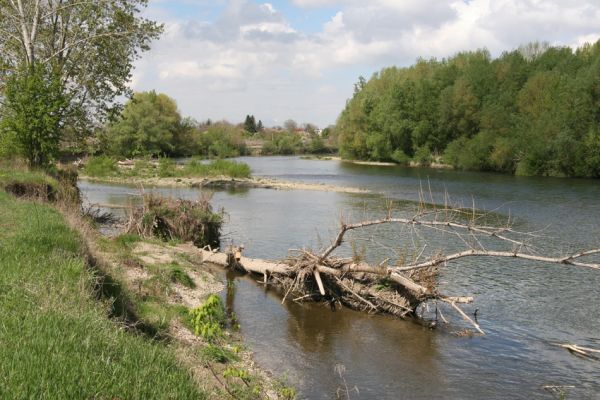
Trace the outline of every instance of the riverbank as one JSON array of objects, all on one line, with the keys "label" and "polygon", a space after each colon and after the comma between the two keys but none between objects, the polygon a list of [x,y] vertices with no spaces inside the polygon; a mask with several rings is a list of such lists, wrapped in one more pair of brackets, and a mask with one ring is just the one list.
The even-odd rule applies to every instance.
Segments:
[{"label": "riverbank", "polygon": [[338,156],[301,156],[302,159],[310,160],[333,161],[338,161],[345,162],[358,165],[381,166],[403,166],[413,168],[421,168],[446,169],[451,170],[455,168],[451,165],[439,162],[433,162],[427,165],[423,165],[420,163],[415,161],[411,161],[407,164],[403,164],[391,162],[373,161],[358,160],[344,159]]},{"label": "riverbank", "polygon": [[[185,245],[175,246],[130,235],[120,235],[112,239],[100,236],[87,220],[79,215],[78,208],[60,203],[53,205],[45,198],[19,200],[0,189],[0,249],[0,264],[4,267],[0,279],[0,310],[5,317],[0,332],[0,357],[13,362],[0,364],[0,397],[71,398],[227,398],[294,398],[294,390],[279,383],[264,371],[256,367],[237,332],[237,321],[229,313],[220,323],[219,337],[208,338],[198,331],[191,319],[191,310],[200,310],[227,286],[212,274],[209,266],[195,261],[185,254]],[[38,183],[42,174],[16,171],[15,176]],[[51,193],[61,191],[59,187],[53,187]],[[48,177],[48,182],[55,186],[56,181]],[[226,309],[218,302],[224,316]]]},{"label": "riverbank", "polygon": [[78,179],[85,181],[103,183],[110,183],[127,185],[181,188],[187,187],[200,188],[258,188],[284,190],[299,190],[316,191],[333,192],[355,194],[363,194],[370,193],[368,190],[354,187],[340,186],[317,183],[311,183],[284,181],[270,178],[259,178],[255,177],[247,178],[233,178],[225,176],[209,177],[102,177],[94,177],[82,175]]}]

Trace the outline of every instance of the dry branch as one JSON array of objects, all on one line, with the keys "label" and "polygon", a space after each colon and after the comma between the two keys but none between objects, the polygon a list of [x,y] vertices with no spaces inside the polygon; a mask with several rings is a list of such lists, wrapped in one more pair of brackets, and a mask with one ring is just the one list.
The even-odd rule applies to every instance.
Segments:
[{"label": "dry branch", "polygon": [[[270,281],[285,293],[283,302],[292,294],[294,301],[309,300],[326,300],[332,304],[339,302],[351,308],[372,312],[392,314],[401,317],[417,314],[416,310],[420,305],[432,300],[439,300],[448,304],[480,333],[484,335],[484,330],[457,305],[474,302],[471,296],[448,296],[438,292],[437,278],[440,268],[453,261],[468,257],[485,257],[512,258],[596,269],[600,269],[600,264],[583,261],[583,257],[600,254],[600,248],[557,257],[536,254],[532,242],[540,237],[539,232],[518,232],[510,227],[510,221],[499,227],[477,224],[484,217],[473,210],[466,211],[445,206],[441,208],[422,209],[410,218],[395,218],[390,210],[385,218],[349,224],[342,220],[338,231],[330,245],[319,254],[306,250],[294,250],[286,260],[277,262],[241,257],[239,248],[223,253],[199,250],[203,260],[261,275],[266,285]],[[384,224],[396,224],[408,226],[416,233],[418,227],[431,228],[435,232],[459,238],[466,248],[460,251],[446,255],[439,253],[428,256],[424,255],[427,245],[416,247],[418,255],[409,261],[400,260],[398,265],[387,266],[388,259],[373,265],[352,258],[336,257],[335,252],[343,245],[347,232]],[[486,240],[495,244],[488,249],[483,245]],[[497,250],[498,243],[510,248]],[[471,218],[468,222],[463,222],[465,217]]]}]

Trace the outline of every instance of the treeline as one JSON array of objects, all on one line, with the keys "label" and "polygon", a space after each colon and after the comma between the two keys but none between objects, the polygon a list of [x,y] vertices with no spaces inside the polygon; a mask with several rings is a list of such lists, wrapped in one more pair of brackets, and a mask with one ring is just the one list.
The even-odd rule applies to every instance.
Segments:
[{"label": "treeline", "polygon": [[449,59],[420,60],[409,68],[387,68],[376,74],[368,81],[361,77],[355,87],[355,92],[338,119],[337,128],[341,155],[346,158],[407,163],[412,160],[424,165],[438,160],[461,169],[496,171],[526,175],[600,177],[600,40],[593,45],[587,44],[574,51],[568,47],[551,47],[546,44],[533,43],[492,59],[487,50],[460,53]]},{"label": "treeline", "polygon": [[175,101],[166,95],[151,91],[135,93],[133,97],[125,106],[119,118],[98,130],[92,142],[92,153],[118,157],[179,157],[198,156],[208,158],[224,158],[240,156],[258,152],[265,155],[282,154],[322,153],[332,151],[316,132],[316,128],[309,123],[300,129],[293,120],[286,121],[286,127],[274,129],[265,128],[260,120],[256,123],[254,115],[247,115],[244,122],[236,125],[224,121],[214,122],[210,120],[199,122],[189,118],[184,118],[180,115]]},{"label": "treeline", "polygon": [[229,123],[223,122],[214,123],[209,120],[202,123],[181,116],[174,100],[166,95],[152,91],[135,93],[133,97],[125,106],[120,118],[99,130],[94,141],[95,147],[93,152],[119,157],[163,156],[170,157],[200,156],[221,158],[245,155],[247,151],[242,131]]}]

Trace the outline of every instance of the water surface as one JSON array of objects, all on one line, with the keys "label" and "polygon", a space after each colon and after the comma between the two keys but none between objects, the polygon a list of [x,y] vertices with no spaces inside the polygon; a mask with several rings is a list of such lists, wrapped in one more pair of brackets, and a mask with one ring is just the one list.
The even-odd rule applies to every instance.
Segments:
[{"label": "water surface", "polygon": [[[478,307],[479,323],[488,335],[464,339],[451,333],[466,327],[458,316],[451,314],[451,325],[433,331],[417,324],[384,316],[371,316],[345,309],[333,312],[323,305],[286,303],[282,306],[280,295],[265,290],[250,279],[237,280],[234,294],[229,299],[241,323],[243,334],[263,367],[285,374],[300,389],[302,398],[321,399],[335,398],[336,390],[344,386],[344,381],[333,371],[337,364],[345,365],[344,379],[349,387],[358,387],[359,393],[351,393],[353,399],[421,399],[440,398],[457,399],[554,398],[541,387],[545,385],[573,385],[575,389],[567,389],[567,398],[600,399],[600,367],[597,361],[579,358],[557,347],[556,343],[568,342],[600,348],[600,272],[585,269],[512,260],[472,259],[449,265],[439,279],[444,292],[460,295],[475,295],[475,304],[465,308],[469,313]],[[539,250],[558,255],[565,251],[600,246],[600,181],[590,180],[543,178],[522,178],[493,174],[357,165],[336,161],[303,160],[296,157],[242,158],[252,167],[254,175],[296,181],[359,187],[371,190],[372,194],[363,195],[309,191],[286,191],[259,189],[214,192],[213,204],[226,210],[228,217],[224,242],[245,243],[247,255],[271,259],[284,257],[290,248],[321,247],[334,234],[341,214],[352,220],[383,213],[386,199],[394,199],[399,213],[411,213],[421,191],[440,204],[449,196],[455,204],[494,211],[502,218],[511,218],[520,230],[542,230],[547,238],[539,243]],[[357,244],[369,245],[371,259],[382,259],[408,247],[408,232],[385,227],[369,231],[365,237],[356,236]],[[121,204],[136,200],[136,189],[124,186],[81,183],[82,191],[92,203]],[[201,194],[195,189],[156,189],[174,196],[194,198]],[[439,237],[430,239],[431,247],[457,246],[456,241]]]}]

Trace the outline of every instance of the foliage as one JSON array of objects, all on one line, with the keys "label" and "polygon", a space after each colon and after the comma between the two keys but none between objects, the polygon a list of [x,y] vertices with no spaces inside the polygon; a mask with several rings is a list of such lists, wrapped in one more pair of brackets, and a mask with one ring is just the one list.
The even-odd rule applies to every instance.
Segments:
[{"label": "foliage", "polygon": [[173,283],[179,283],[184,286],[188,288],[192,288],[192,289],[196,287],[196,285],[192,278],[180,267],[176,265],[174,265],[171,270],[169,274],[170,278]]},{"label": "foliage", "polygon": [[245,119],[244,125],[244,129],[248,132],[251,133],[255,133],[259,130],[257,125],[256,122],[254,115],[247,115]]},{"label": "foliage", "polygon": [[188,127],[184,125],[174,100],[164,94],[158,94],[153,91],[136,93],[133,97],[125,106],[121,118],[116,122],[108,126],[105,134],[106,148],[110,154],[127,157],[133,157],[146,155],[153,156],[177,154],[176,143],[178,138]]},{"label": "foliage", "polygon": [[0,235],[0,263],[2,270],[0,277],[0,309],[3,319],[0,335],[0,359],[12,361],[0,363],[0,398],[99,398],[135,398],[159,399],[166,398],[206,398],[205,393],[200,393],[188,372],[182,369],[171,350],[162,343],[131,332],[107,317],[107,310],[114,306],[116,299],[100,298],[96,288],[100,277],[86,263],[81,238],[68,227],[60,214],[49,206],[35,202],[17,201],[0,191],[0,225],[4,227]]},{"label": "foliage", "polygon": [[58,76],[43,66],[34,66],[27,68],[22,68],[8,78],[4,90],[4,102],[2,119],[0,123],[0,144],[3,148],[0,152],[7,153],[15,150],[27,159],[31,166],[40,167],[47,167],[56,159],[59,149],[60,133],[63,117],[68,103],[63,86]]},{"label": "foliage", "polygon": [[224,306],[219,296],[212,293],[202,305],[190,311],[190,316],[195,335],[200,336],[209,342],[214,342],[220,338],[223,334],[223,329],[225,325],[226,318]]},{"label": "foliage", "polygon": [[95,157],[90,157],[87,161],[83,170],[84,174],[91,177],[108,177],[113,176],[117,174],[119,170],[115,159],[107,156],[99,156]]},{"label": "foliage", "polygon": [[441,155],[445,162],[462,169],[488,170],[531,175],[578,176],[599,177],[597,151],[597,128],[600,123],[600,40],[594,44],[586,44],[575,51],[565,47],[551,47],[547,44],[533,43],[494,59],[484,50],[460,53],[446,60],[420,60],[409,68],[386,67],[367,81],[363,78],[355,86],[354,95],[338,118],[336,129],[341,153],[344,158],[405,162],[407,157],[420,164],[428,164]]},{"label": "foliage", "polygon": [[[62,112],[58,115],[52,107],[36,110],[43,114],[44,124],[46,119],[58,120],[56,134],[72,136],[75,142],[119,108],[117,99],[121,96],[130,94],[129,83],[134,61],[140,57],[140,53],[149,49],[149,43],[160,35],[162,27],[151,21],[140,16],[142,11],[147,6],[148,0],[96,1],[75,1],[71,2],[29,0],[20,2],[0,1],[0,66],[0,97],[9,87],[2,84],[21,70],[51,72],[55,80],[61,83],[60,87],[44,86],[52,95],[50,105],[60,97],[60,103],[66,101],[66,106],[61,108]],[[18,98],[24,108],[30,95]]]},{"label": "foliage", "polygon": [[290,155],[304,152],[304,148],[300,136],[291,133],[285,132],[273,136],[272,140],[268,140],[263,143],[262,154],[267,155]]},{"label": "foliage", "polygon": [[202,356],[206,360],[225,364],[231,362],[239,360],[239,357],[233,352],[222,347],[218,346],[214,344],[209,344],[201,350]]},{"label": "foliage", "polygon": [[194,136],[192,144],[194,147],[194,155],[199,155],[207,157],[225,158],[230,157],[235,157],[248,154],[242,132],[237,128],[230,124],[222,122],[212,124],[203,132],[198,131]]},{"label": "foliage", "polygon": [[209,162],[211,163],[202,163],[195,160],[192,160],[186,164],[181,172],[181,176],[224,176],[234,178],[249,178],[251,175],[251,170],[248,164],[232,161],[219,159]]}]

